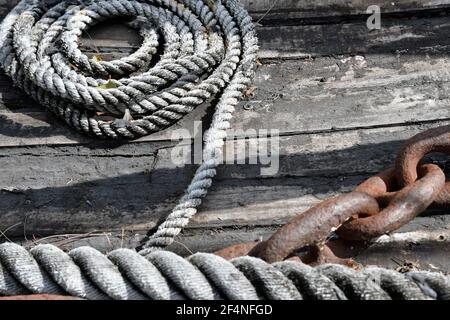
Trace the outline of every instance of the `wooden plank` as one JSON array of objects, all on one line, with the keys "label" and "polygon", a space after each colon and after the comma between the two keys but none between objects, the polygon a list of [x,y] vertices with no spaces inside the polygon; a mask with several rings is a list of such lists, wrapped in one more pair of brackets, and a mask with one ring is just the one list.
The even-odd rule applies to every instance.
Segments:
[{"label": "wooden plank", "polygon": [[[294,58],[326,56],[342,54],[357,54],[362,53],[369,54],[396,53],[411,54],[415,53],[426,54],[448,53],[449,41],[448,36],[450,25],[448,17],[450,9],[427,16],[409,16],[405,19],[394,17],[383,17],[381,29],[369,30],[364,16],[352,21],[338,21],[334,23],[324,23],[320,22],[304,25],[299,23],[286,25],[281,22],[271,25],[256,27],[260,46],[260,57],[264,59],[271,58]],[[132,36],[131,30],[121,25],[105,23],[89,30],[90,37],[84,36],[82,47],[89,55],[97,54],[96,50],[107,53],[116,53],[116,57],[126,55],[138,48],[141,39],[136,35]],[[117,35],[126,35],[122,37]]]},{"label": "wooden plank", "polygon": [[388,55],[370,55],[350,57],[317,59],[312,62],[306,61],[297,62],[267,63],[259,70],[254,84],[259,88],[255,95],[244,105],[243,110],[238,110],[231,127],[237,129],[259,128],[270,123],[270,128],[280,128],[283,134],[332,130],[341,130],[364,127],[401,124],[399,123],[429,121],[435,119],[449,119],[450,111],[445,107],[448,103],[448,71],[449,64],[448,59],[441,57],[401,56],[397,57]]},{"label": "wooden plank", "polygon": [[[384,236],[374,242],[368,249],[356,254],[355,261],[365,266],[370,265],[394,269],[398,268],[409,262],[413,262],[422,270],[438,271],[446,273],[450,273],[450,266],[448,262],[448,257],[450,253],[450,233],[448,229],[450,221],[447,219],[447,223],[432,229],[423,227],[431,218],[418,218],[407,227],[416,226],[418,231],[404,232],[405,228],[401,229],[397,232],[389,236]],[[204,230],[203,234],[193,233],[189,235],[179,237],[174,245],[170,249],[181,254],[187,255],[191,252],[213,252],[230,245],[267,239],[274,232],[270,229],[266,228],[255,229],[248,229],[233,231],[220,229],[218,233],[211,230]],[[440,218],[448,218],[445,216],[439,216],[432,219],[433,221]],[[100,245],[100,243],[93,242],[94,245]],[[118,240],[117,244],[122,243]],[[75,242],[74,245],[80,245]]]},{"label": "wooden plank", "polygon": [[[399,12],[435,9],[446,7],[450,5],[450,1],[446,0],[417,0],[413,1],[407,0],[398,0],[394,2],[386,0],[372,0],[369,5],[365,0],[325,0],[309,1],[287,0],[241,0],[242,4],[249,12],[256,21],[264,17],[264,22],[276,19],[287,19],[292,18],[299,19],[318,18],[347,15],[358,15],[365,14],[368,6],[371,5],[376,5],[380,7],[384,13],[392,13]],[[20,0],[0,0],[0,18],[6,15]]]},{"label": "wooden plank", "polygon": [[443,1],[439,0],[418,0],[414,1],[408,0],[393,1],[381,0],[372,0],[369,2],[365,0],[327,0],[309,1],[287,0],[241,0],[241,2],[247,9],[255,20],[265,24],[277,21],[285,21],[291,19],[311,19],[324,18],[324,22],[329,21],[333,21],[333,17],[356,15],[365,15],[369,6],[374,5],[379,6],[383,14],[389,14],[403,12],[435,9],[444,8],[450,5],[450,1],[446,0]]},{"label": "wooden plank", "polygon": [[[28,146],[39,145],[65,145],[88,144],[99,144],[99,139],[89,137],[83,134],[80,134],[67,126],[64,122],[58,119],[50,113],[43,111],[41,107],[33,104],[34,108],[31,110],[40,110],[36,111],[19,112],[22,110],[14,112],[6,111],[0,111],[0,147]],[[176,124],[167,129],[143,138],[129,142],[133,143],[153,141],[158,142],[171,140],[173,135],[173,130],[188,128],[193,133],[193,125],[194,121],[200,121],[205,122],[205,127],[208,118],[208,104],[199,107]]]},{"label": "wooden plank", "polygon": [[[375,265],[393,269],[398,268],[405,264],[412,262],[422,270],[439,271],[446,273],[450,273],[450,267],[448,263],[448,257],[450,253],[450,216],[423,217],[419,217],[407,225],[390,235],[386,235],[377,239],[367,248],[361,252],[357,251],[352,255],[358,263],[365,265]],[[277,226],[270,227],[196,228],[188,228],[177,238],[175,243],[168,248],[170,250],[184,256],[197,252],[213,252],[234,244],[260,241],[269,237],[277,230]],[[106,253],[119,248],[134,248],[140,245],[144,235],[131,231],[123,231],[114,232],[100,232],[88,234],[73,234],[59,235],[38,239],[33,239],[21,242],[26,246],[33,246],[39,244],[53,244],[67,251],[82,246],[90,246]]]},{"label": "wooden plank", "polygon": [[[386,55],[325,57],[312,60],[278,61],[267,62],[259,68],[254,84],[258,88],[254,96],[241,103],[235,113],[230,134],[237,130],[279,129],[281,135],[301,133],[348,130],[381,126],[393,126],[404,123],[418,123],[450,119],[450,110],[446,107],[449,103],[450,81],[450,62],[444,56]],[[41,107],[30,101],[22,104],[23,95],[19,92],[15,92],[6,80],[0,83],[0,92],[9,93],[9,99],[0,99],[0,147],[19,146],[95,143],[95,139],[90,139],[76,133],[43,111]],[[183,128],[193,132],[193,121],[202,121],[207,129],[209,116],[213,109],[206,103],[173,127],[137,141],[166,141],[171,139],[173,130]]]},{"label": "wooden plank", "polygon": [[[22,235],[25,227],[29,236],[68,233],[82,233],[96,230],[127,229],[143,231],[156,226],[170,211],[188,184],[195,170],[195,165],[178,166],[173,163],[172,154],[174,150],[168,146],[153,147],[147,143],[109,147],[39,147],[2,149],[0,159],[0,201],[2,208],[0,215],[0,231],[15,225],[9,232],[13,236]],[[194,219],[191,226],[271,225],[284,223],[291,217],[324,199],[350,190],[365,178],[391,165],[402,140],[422,130],[427,126],[420,125],[342,132],[289,136],[280,138],[280,151],[279,172],[272,177],[261,177],[261,165],[228,165],[220,167],[217,178],[198,215]]]},{"label": "wooden plank", "polygon": [[450,26],[448,17],[440,17],[430,18],[429,17],[403,20],[383,18],[382,23],[382,29],[368,30],[365,19],[356,22],[348,23],[285,26],[274,25],[257,28],[260,44],[260,55],[264,58],[292,58],[325,56],[341,54],[394,54],[398,53],[409,54],[432,54],[448,52],[449,41],[447,36]]},{"label": "wooden plank", "polygon": [[[259,71],[256,80],[256,86],[260,89],[250,102],[242,103],[233,122],[233,129],[258,129],[268,123],[275,128],[282,128],[282,134],[351,129],[403,123],[419,123],[423,121],[443,120],[449,118],[448,103],[448,59],[438,53],[447,52],[449,19],[443,18],[413,19],[395,23],[389,28],[368,33],[363,24],[359,23],[336,25],[293,26],[289,27],[277,26],[260,29],[262,40],[262,55],[267,57],[327,55],[333,53],[367,51],[364,55],[354,56],[322,57],[314,60],[286,61],[267,61]],[[0,81],[0,147],[51,144],[49,145],[87,143],[93,142],[75,133],[46,114],[20,91],[12,88],[7,78],[1,76]],[[204,118],[207,114],[206,105],[170,129],[183,128],[192,129],[192,121]],[[127,33],[110,31],[93,35],[97,42],[119,34],[129,42],[130,37]],[[140,141],[160,141],[170,139],[171,130],[167,130]],[[313,115],[317,113],[334,115],[319,120]],[[392,47],[399,51],[394,55],[388,52]],[[342,47],[331,46],[330,43],[344,43]],[[401,51],[402,48],[416,48],[413,50]],[[311,40],[311,35],[318,38]]]}]

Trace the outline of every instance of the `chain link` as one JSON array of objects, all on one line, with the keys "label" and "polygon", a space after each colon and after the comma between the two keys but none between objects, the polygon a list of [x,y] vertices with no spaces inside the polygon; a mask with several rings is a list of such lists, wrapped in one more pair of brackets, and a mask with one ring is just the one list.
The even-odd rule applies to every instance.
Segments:
[{"label": "chain link", "polygon": [[369,240],[394,231],[412,220],[431,205],[443,189],[445,184],[445,176],[442,170],[438,166],[431,164],[419,166],[420,179],[397,192],[391,193],[386,193],[385,199],[392,195],[392,199],[386,207],[378,213],[369,217],[364,218],[354,219],[345,224],[338,230],[337,234],[344,239],[356,241]]},{"label": "chain link", "polygon": [[[414,183],[417,179],[417,166],[424,156],[431,153],[442,153],[450,155],[450,126],[444,126],[425,131],[415,136],[408,141],[403,149],[399,153],[396,160],[396,175],[399,186],[404,187]],[[448,207],[450,204],[450,183],[449,181],[435,200],[435,205],[442,207]]]},{"label": "chain link", "polygon": [[[288,259],[302,259],[303,262],[315,265],[329,262],[354,265],[352,260],[335,257],[334,252],[354,244],[363,247],[370,245],[370,241],[382,235],[393,232],[412,220],[432,205],[445,206],[450,205],[450,182],[446,182],[445,173],[435,164],[421,164],[422,158],[429,153],[438,152],[450,155],[450,125],[424,131],[410,139],[398,154],[395,167],[386,170],[370,178],[355,188],[353,192],[327,200],[298,215],[272,235],[266,242],[239,244],[216,252],[217,255],[230,259],[246,255],[255,256],[271,263]],[[339,240],[326,244],[332,235],[337,235]]]}]

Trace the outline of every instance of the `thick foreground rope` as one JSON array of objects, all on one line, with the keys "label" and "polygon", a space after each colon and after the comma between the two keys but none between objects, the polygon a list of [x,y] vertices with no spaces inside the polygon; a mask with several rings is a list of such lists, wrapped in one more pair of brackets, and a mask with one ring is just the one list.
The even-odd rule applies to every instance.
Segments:
[{"label": "thick foreground rope", "polygon": [[[196,213],[197,209],[211,184],[221,157],[222,148],[234,109],[243,93],[249,85],[254,74],[258,48],[254,28],[250,17],[237,0],[100,0],[96,1],[22,0],[0,25],[0,64],[15,84],[71,126],[81,132],[101,138],[120,138],[133,139],[159,131],[172,125],[200,105],[221,93],[211,125],[204,138],[205,142],[203,160],[186,192],[167,219],[143,247],[141,254],[145,255],[157,249],[167,247]],[[117,17],[126,17],[134,19],[129,25],[138,29],[143,38],[142,47],[131,55],[122,59],[108,62],[89,58],[80,51],[77,42],[83,31],[100,22]],[[161,52],[159,61],[153,63],[152,58],[157,52]]]},{"label": "thick foreground rope", "polygon": [[282,262],[271,265],[257,258],[243,257],[229,261],[212,254],[198,253],[186,259],[167,251],[159,251],[151,253],[146,258],[134,251],[126,249],[120,249],[105,255],[90,247],[78,248],[66,253],[52,245],[39,245],[29,252],[19,245],[8,243],[0,245],[0,295],[49,294],[68,295],[89,299],[209,299],[223,299],[246,300],[251,299],[316,300],[349,299],[353,300],[416,299],[450,299],[450,278],[437,273],[423,272],[412,272],[401,274],[394,271],[372,267],[360,272],[340,265],[325,265],[315,268],[310,267],[297,262]]}]

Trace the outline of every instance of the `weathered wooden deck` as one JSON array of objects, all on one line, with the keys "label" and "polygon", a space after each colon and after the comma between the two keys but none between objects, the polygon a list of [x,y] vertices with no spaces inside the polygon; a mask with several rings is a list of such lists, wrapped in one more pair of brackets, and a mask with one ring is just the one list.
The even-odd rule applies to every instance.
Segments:
[{"label": "weathered wooden deck", "polygon": [[[183,254],[196,250],[212,251],[234,243],[253,241],[267,236],[293,216],[326,198],[349,191],[366,178],[392,165],[396,152],[405,140],[424,129],[450,123],[450,1],[426,0],[370,1],[382,7],[382,29],[369,31],[366,26],[367,1],[359,0],[304,1],[290,0],[243,0],[258,24],[261,63],[255,82],[258,89],[250,100],[241,103],[232,122],[233,129],[280,129],[280,172],[274,177],[261,177],[259,166],[237,165],[222,166],[212,188],[198,214],[172,248]],[[135,246],[150,227],[154,228],[170,211],[193,175],[196,166],[177,167],[171,164],[170,153],[176,143],[170,140],[171,129],[128,144],[106,143],[90,139],[73,132],[12,86],[8,78],[0,75],[0,242],[10,239],[30,243],[56,243],[65,248],[89,244],[106,251],[114,248]],[[408,261],[418,262],[423,269],[450,271],[450,218],[445,211],[427,212],[392,236],[385,236],[356,259],[362,263],[396,267]],[[97,26],[83,42],[86,52],[95,54],[97,47],[104,59],[129,54],[139,45],[139,38],[123,25]],[[212,107],[204,105],[174,127],[193,130],[193,121],[202,120],[207,126]],[[16,0],[0,0],[0,19],[13,6]],[[445,158],[435,158],[445,166]]]}]

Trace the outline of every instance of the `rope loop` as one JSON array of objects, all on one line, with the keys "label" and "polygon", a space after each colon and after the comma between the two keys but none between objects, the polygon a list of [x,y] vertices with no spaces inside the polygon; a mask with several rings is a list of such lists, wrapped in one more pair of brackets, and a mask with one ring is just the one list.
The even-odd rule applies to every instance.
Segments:
[{"label": "rope loop", "polygon": [[[22,0],[3,21],[0,26],[0,65],[11,78],[15,84],[76,130],[95,137],[109,139],[135,139],[170,127],[200,105],[215,98],[219,98],[211,124],[205,139],[203,160],[184,196],[167,219],[143,247],[142,255],[167,247],[196,213],[197,209],[212,183],[227,130],[234,110],[255,72],[258,46],[253,24],[250,17],[237,0],[104,0],[50,1]],[[79,37],[92,26],[114,18],[127,18],[129,26],[136,29],[143,39],[140,48],[127,57],[111,61],[104,61],[98,56],[90,57],[82,52],[78,43]]]}]

